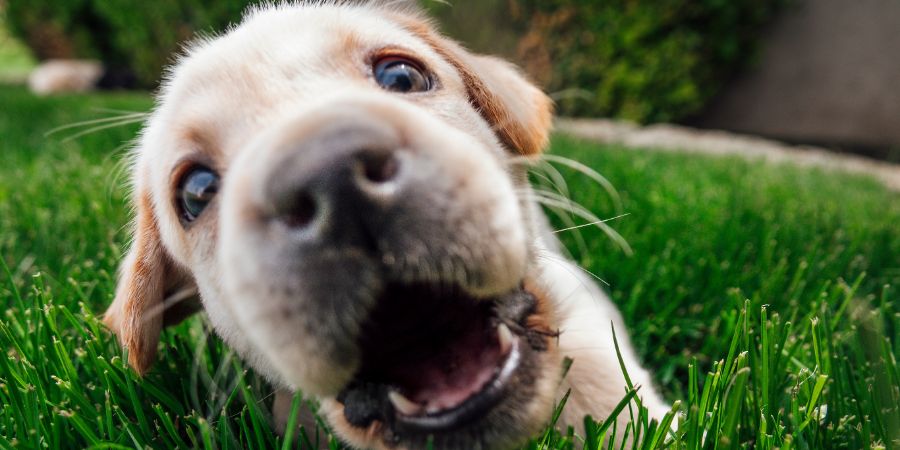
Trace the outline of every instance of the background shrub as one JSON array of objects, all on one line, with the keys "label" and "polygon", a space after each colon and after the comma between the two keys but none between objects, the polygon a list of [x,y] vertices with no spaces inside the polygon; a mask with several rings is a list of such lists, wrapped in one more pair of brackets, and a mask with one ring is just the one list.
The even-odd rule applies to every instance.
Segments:
[{"label": "background shrub", "polygon": [[[422,0],[443,23],[446,31],[480,51],[496,53],[515,59],[555,97],[562,115],[611,116],[643,122],[676,121],[699,111],[732,75],[753,60],[754,46],[760,30],[785,0],[454,0],[451,7],[434,0]],[[188,0],[147,2],[139,0],[8,0],[8,17],[12,31],[28,43],[38,57],[97,57],[111,66],[131,70],[142,87],[154,87],[162,70],[181,43],[198,32],[218,31],[239,20],[241,13],[252,0]]]},{"label": "background shrub", "polygon": [[135,75],[139,86],[150,88],[158,84],[162,70],[183,42],[198,33],[218,31],[239,20],[242,12],[251,1],[245,0],[189,0],[167,1],[111,0],[8,0],[7,19],[11,31],[25,42],[39,59],[58,58],[98,58],[111,67],[128,69]]},{"label": "background shrub", "polygon": [[753,60],[754,48],[761,28],[785,0],[517,0],[510,8],[515,21],[526,30],[518,49],[520,63],[550,91],[556,93],[560,112],[571,115],[612,116],[643,122],[671,121],[684,118],[698,111],[735,72]]},{"label": "background shrub", "polygon": [[116,0],[91,0],[97,13],[114,32],[109,36],[118,63],[131,69],[142,86],[151,86],[158,82],[162,69],[172,61],[173,54],[179,50],[181,44],[198,33],[210,33],[224,30],[228,25],[239,21],[243,11],[250,2],[246,0],[188,0],[166,1]]},{"label": "background shrub", "polygon": [[4,6],[8,29],[26,44],[39,59],[80,57],[85,58],[103,58],[109,50],[104,41],[95,39],[109,30],[93,11],[92,0],[8,0]]}]

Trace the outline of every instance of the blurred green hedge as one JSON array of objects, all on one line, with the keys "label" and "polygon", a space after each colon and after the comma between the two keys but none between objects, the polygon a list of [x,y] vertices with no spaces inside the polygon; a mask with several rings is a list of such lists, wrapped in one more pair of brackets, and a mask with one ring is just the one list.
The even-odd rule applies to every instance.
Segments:
[{"label": "blurred green hedge", "polygon": [[38,59],[57,58],[68,58],[76,56],[88,58],[101,58],[105,52],[105,40],[94,40],[108,31],[107,27],[93,12],[90,0],[7,0],[4,4],[6,25],[10,32],[27,44]]},{"label": "blurred green hedge", "polygon": [[188,0],[166,1],[118,0],[7,0],[7,19],[10,30],[27,44],[39,59],[56,58],[98,58],[113,67],[130,69],[137,78],[138,84],[144,87],[154,87],[158,82],[162,70],[182,43],[197,33],[218,31],[239,20],[242,12],[252,0]]},{"label": "blurred green hedge", "polygon": [[[454,0],[452,8],[433,0],[423,0],[452,34],[481,51],[496,52],[516,60],[557,99],[560,114],[568,115],[620,117],[641,122],[676,121],[697,113],[734,73],[752,61],[759,30],[786,0]],[[39,58],[60,57],[91,57],[134,72],[141,86],[152,87],[158,82],[161,71],[181,42],[198,32],[218,31],[239,20],[241,12],[251,0],[191,0],[163,1],[117,0],[7,0],[7,16],[11,30],[27,43]]]},{"label": "blurred green hedge", "polygon": [[516,20],[526,31],[518,49],[520,62],[557,98],[560,112],[571,115],[612,116],[643,122],[671,121],[685,118],[699,111],[732,75],[753,60],[760,30],[786,0],[517,0],[509,5]]}]

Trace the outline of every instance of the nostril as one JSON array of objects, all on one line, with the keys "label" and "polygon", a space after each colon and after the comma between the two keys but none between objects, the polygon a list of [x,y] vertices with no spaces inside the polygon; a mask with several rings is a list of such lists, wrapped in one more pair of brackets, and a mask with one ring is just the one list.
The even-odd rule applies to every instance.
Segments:
[{"label": "nostril", "polygon": [[361,162],[364,176],[368,181],[378,184],[386,183],[395,178],[399,170],[399,160],[391,153],[364,153],[359,156]]},{"label": "nostril", "polygon": [[289,227],[298,229],[308,227],[315,219],[318,209],[316,200],[308,193],[303,193],[296,195],[291,203],[284,208],[280,218],[283,223]]}]

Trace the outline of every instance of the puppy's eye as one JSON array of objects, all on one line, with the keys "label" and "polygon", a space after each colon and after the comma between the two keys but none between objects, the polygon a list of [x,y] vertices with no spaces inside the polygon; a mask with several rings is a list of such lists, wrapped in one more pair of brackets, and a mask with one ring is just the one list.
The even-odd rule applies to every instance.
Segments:
[{"label": "puppy's eye", "polygon": [[185,219],[190,222],[196,219],[213,199],[219,188],[219,176],[210,169],[202,166],[199,166],[190,170],[184,175],[179,184],[177,195],[177,200],[181,209]]},{"label": "puppy's eye", "polygon": [[418,64],[408,59],[397,57],[386,57],[376,62],[373,69],[375,80],[381,87],[389,91],[402,93],[421,92],[427,91],[431,89],[432,85],[431,79],[425,74]]}]

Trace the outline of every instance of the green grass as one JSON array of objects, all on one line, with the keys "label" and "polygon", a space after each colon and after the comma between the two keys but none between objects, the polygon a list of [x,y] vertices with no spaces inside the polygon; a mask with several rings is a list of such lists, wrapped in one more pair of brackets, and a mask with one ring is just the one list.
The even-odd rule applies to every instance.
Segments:
[{"label": "green grass", "polygon": [[[557,137],[552,150],[596,168],[619,189],[627,216],[612,223],[634,249],[629,257],[598,231],[588,229],[560,234],[579,262],[610,284],[609,291],[622,310],[637,348],[670,400],[679,400],[678,431],[670,435],[665,425],[647,424],[635,402],[623,402],[622,413],[634,416],[641,448],[900,448],[900,376],[896,362],[900,340],[899,294],[900,270],[900,197],[867,178],[727,159],[617,149]],[[151,104],[145,95],[105,94],[37,99],[20,89],[0,87],[0,300],[7,310],[0,323],[0,342],[7,356],[0,361],[0,447],[129,448],[275,448],[285,443],[268,428],[271,389],[233,358],[198,317],[164,333],[161,363],[142,380],[127,369],[122,352],[95,317],[111,301],[116,263],[121,256],[128,216],[120,172],[124,144],[138,132],[135,125],[105,130],[64,142],[66,131],[46,138],[45,132],[60,125],[105,116],[104,109],[145,110]],[[585,176],[559,166],[573,198],[603,218],[618,214],[609,197]],[[598,448],[607,429],[592,421],[584,438],[550,428],[528,448],[569,449]],[[324,428],[294,437],[304,442],[327,439]]]}]

